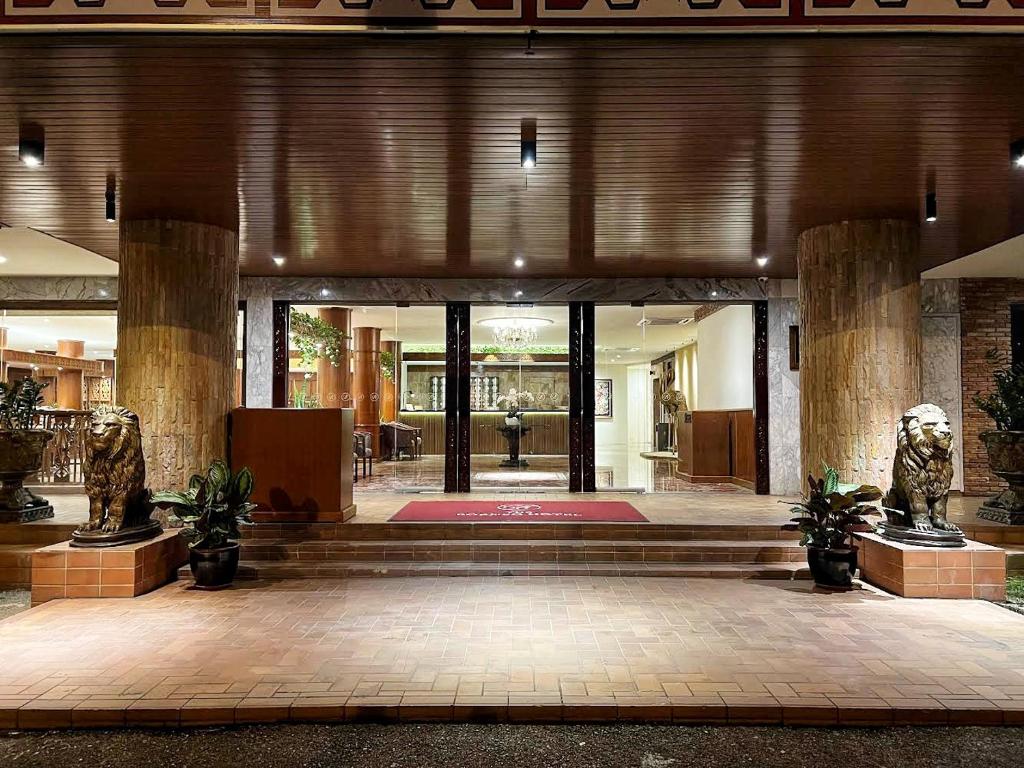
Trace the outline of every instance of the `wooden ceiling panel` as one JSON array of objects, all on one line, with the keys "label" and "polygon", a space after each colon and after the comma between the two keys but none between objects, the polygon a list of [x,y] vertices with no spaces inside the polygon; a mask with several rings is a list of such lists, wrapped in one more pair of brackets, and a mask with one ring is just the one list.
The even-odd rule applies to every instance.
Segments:
[{"label": "wooden ceiling panel", "polygon": [[[511,260],[522,255],[530,276],[740,276],[761,274],[752,257],[767,252],[772,276],[793,276],[796,237],[803,228],[846,218],[887,216],[919,218],[927,189],[937,190],[940,220],[923,228],[924,269],[1024,232],[1022,177],[1008,167],[1008,143],[1024,133],[1024,99],[1017,84],[1024,69],[1024,38],[996,35],[725,37],[540,36],[526,56],[522,36],[185,36],[0,36],[0,222],[36,228],[116,259],[117,228],[103,221],[106,177],[117,178],[121,216],[173,216],[241,228],[243,274],[492,277],[519,274]],[[46,165],[33,171],[17,162],[18,126],[36,122],[46,130]],[[519,130],[524,117],[537,120],[538,167],[527,176],[519,166]]]}]

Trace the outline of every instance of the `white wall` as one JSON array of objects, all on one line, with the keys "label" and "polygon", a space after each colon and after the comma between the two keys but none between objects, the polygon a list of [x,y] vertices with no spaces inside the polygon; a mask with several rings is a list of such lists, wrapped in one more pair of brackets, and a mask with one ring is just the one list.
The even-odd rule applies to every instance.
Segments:
[{"label": "white wall", "polygon": [[697,326],[697,409],[704,410],[753,409],[753,318],[751,305],[732,305],[724,308],[699,322]]}]

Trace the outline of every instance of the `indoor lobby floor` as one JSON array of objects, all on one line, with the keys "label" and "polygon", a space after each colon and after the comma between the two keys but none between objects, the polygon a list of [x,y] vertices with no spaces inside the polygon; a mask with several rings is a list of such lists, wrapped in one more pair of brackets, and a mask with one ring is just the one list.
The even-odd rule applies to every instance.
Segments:
[{"label": "indoor lobby floor", "polygon": [[[672,460],[643,458],[638,451],[628,455],[624,451],[599,453],[595,473],[597,490],[628,489],[635,492],[677,492],[690,491],[750,494],[750,490],[728,483],[693,483],[674,476]],[[501,462],[506,456],[474,454],[471,460],[471,483],[474,488],[544,491],[568,489],[568,458],[564,456],[524,456],[530,466],[522,468],[500,467]],[[404,491],[422,489],[441,489],[444,482],[444,456],[426,455],[418,459],[403,458],[396,461],[374,461],[372,475],[362,476],[362,468],[355,486],[356,493]]]},{"label": "indoor lobby floor", "polygon": [[0,621],[4,663],[0,676],[0,728],[82,727],[356,719],[573,721],[650,720],[658,721],[813,724],[1024,724],[1024,616],[983,601],[907,600],[867,588],[843,594],[818,593],[809,582],[702,579],[569,577],[467,578],[250,581],[221,592],[198,592],[179,581],[136,599],[56,600]]}]

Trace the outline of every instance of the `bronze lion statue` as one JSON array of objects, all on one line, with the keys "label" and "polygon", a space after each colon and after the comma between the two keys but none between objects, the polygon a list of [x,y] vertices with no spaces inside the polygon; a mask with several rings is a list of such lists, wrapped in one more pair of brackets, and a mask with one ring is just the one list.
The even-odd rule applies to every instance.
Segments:
[{"label": "bronze lion statue", "polygon": [[892,487],[883,501],[883,507],[888,508],[890,522],[921,531],[937,530],[959,533],[960,529],[946,519],[947,498],[953,474],[952,451],[953,436],[949,420],[942,409],[932,404],[922,404],[909,409],[900,420],[897,430],[897,450],[894,458]]},{"label": "bronze lion statue", "polygon": [[101,406],[91,414],[88,432],[85,437],[85,491],[89,499],[89,520],[77,529],[79,533],[94,531],[112,533],[149,523],[152,509],[145,483],[145,466],[138,415],[123,407]]}]

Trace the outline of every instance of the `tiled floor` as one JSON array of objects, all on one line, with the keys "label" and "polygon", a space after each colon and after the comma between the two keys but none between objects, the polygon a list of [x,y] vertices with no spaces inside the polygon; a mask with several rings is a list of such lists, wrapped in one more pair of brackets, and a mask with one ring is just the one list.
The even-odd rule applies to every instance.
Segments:
[{"label": "tiled floor", "polygon": [[542,577],[525,579],[496,578],[309,581],[246,584],[218,593],[194,592],[177,583],[138,599],[58,600],[0,622],[0,727],[17,728],[361,718],[563,720],[633,719],[717,722],[858,723],[1024,723],[1024,617],[982,601],[905,600],[866,590],[843,594],[818,594],[806,583],[695,579]]}]

